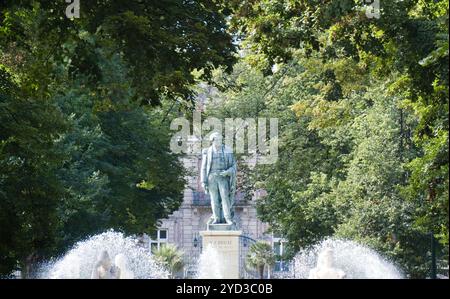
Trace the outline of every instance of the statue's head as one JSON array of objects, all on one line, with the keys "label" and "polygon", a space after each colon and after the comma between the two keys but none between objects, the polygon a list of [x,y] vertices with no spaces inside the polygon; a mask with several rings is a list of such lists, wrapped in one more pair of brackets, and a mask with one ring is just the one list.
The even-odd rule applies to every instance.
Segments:
[{"label": "statue's head", "polygon": [[220,133],[216,132],[215,132],[211,134],[209,138],[212,143],[214,146],[218,146],[222,145],[222,135]]},{"label": "statue's head", "polygon": [[99,264],[101,264],[105,269],[109,269],[111,266],[111,260],[107,251],[105,250],[103,251],[102,251],[99,257]]},{"label": "statue's head", "polygon": [[328,248],[326,248],[319,254],[317,263],[317,267],[320,268],[332,268],[333,266],[333,253],[332,249]]}]

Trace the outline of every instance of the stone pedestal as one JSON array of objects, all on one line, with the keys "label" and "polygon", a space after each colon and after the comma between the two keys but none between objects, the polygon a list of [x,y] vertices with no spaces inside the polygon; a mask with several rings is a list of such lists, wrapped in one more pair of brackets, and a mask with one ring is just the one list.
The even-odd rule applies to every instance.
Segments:
[{"label": "stone pedestal", "polygon": [[240,236],[242,235],[242,231],[232,230],[209,230],[207,231],[201,231],[200,234],[202,237],[202,241],[203,249],[205,249],[209,246],[213,247],[217,252],[221,262],[221,272],[225,279],[240,279],[240,259],[239,255],[240,243]]},{"label": "stone pedestal", "polygon": [[207,224],[207,231],[236,231],[236,225],[234,224],[229,224],[221,223],[219,224]]}]

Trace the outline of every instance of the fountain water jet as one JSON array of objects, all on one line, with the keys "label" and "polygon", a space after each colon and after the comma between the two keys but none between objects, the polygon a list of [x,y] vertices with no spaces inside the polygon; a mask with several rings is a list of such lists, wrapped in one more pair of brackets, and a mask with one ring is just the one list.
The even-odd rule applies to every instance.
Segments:
[{"label": "fountain water jet", "polygon": [[108,231],[79,242],[61,258],[53,262],[50,262],[43,266],[39,276],[40,278],[61,279],[89,279],[98,261],[99,255],[105,250],[111,257],[115,257],[115,264],[120,267],[120,271],[123,266],[125,270],[122,274],[126,276],[125,278],[167,278],[169,273],[155,262],[149,249],[139,246],[137,238],[126,237],[121,233],[112,231]]},{"label": "fountain water jet", "polygon": [[[309,278],[310,274],[318,274],[314,271],[318,268],[324,268],[322,262],[316,267],[319,261],[318,257],[321,256],[325,258],[327,264],[331,263],[334,274],[345,274],[345,278],[352,279],[401,279],[405,277],[396,266],[381,256],[376,251],[352,241],[333,239],[327,239],[310,249],[301,251],[294,257],[293,266],[291,277],[296,278]],[[324,252],[331,250],[333,254]]]},{"label": "fountain water jet", "polygon": [[216,249],[209,245],[203,250],[198,260],[197,269],[197,274],[195,278],[200,279],[221,279],[224,277],[223,272],[223,267],[222,262]]},{"label": "fountain water jet", "polygon": [[132,279],[134,278],[134,274],[133,272],[129,270],[128,263],[126,256],[123,254],[119,254],[117,255],[116,255],[114,263],[120,270],[120,279]]},{"label": "fountain water jet", "polygon": [[345,278],[345,272],[340,269],[334,268],[333,263],[334,265],[334,256],[333,252],[330,248],[326,248],[321,252],[319,253],[317,261],[317,266],[311,270],[310,269],[309,276],[310,279],[341,279]]},{"label": "fountain water jet", "polygon": [[99,258],[92,271],[91,278],[94,279],[118,279],[120,276],[120,270],[116,265],[112,264],[111,260],[107,251],[103,250],[100,255]]}]

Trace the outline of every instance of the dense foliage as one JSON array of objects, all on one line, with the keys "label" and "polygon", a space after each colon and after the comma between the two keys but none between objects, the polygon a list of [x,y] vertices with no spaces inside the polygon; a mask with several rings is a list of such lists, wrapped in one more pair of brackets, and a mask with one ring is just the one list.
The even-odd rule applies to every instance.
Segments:
[{"label": "dense foliage", "polygon": [[81,19],[69,19],[64,15],[67,4],[63,1],[1,1],[0,9],[0,275],[6,275],[19,268],[24,276],[31,275],[33,265],[61,252],[76,241],[109,228],[121,230],[129,234],[151,232],[156,228],[158,220],[167,216],[181,204],[184,185],[184,170],[178,157],[169,151],[170,132],[167,118],[174,103],[190,103],[193,93],[191,85],[196,79],[191,71],[202,68],[201,79],[208,80],[210,69],[222,65],[229,68],[234,59],[231,38],[225,29],[225,16],[217,5],[210,1],[82,1]]},{"label": "dense foliage", "polygon": [[[273,232],[287,239],[291,254],[328,236],[352,239],[374,248],[400,265],[410,277],[427,277],[430,269],[430,234],[439,241],[438,257],[448,267],[449,226],[448,121],[448,0],[425,0],[381,1],[380,18],[369,18],[360,0],[159,0],[106,0],[82,1],[80,18],[70,19],[65,16],[66,1],[8,0],[0,2],[0,276],[20,268],[24,276],[30,275],[34,264],[60,253],[76,241],[111,227],[130,234],[154,231],[159,221],[181,204],[185,173],[178,156],[169,151],[169,120],[192,108],[199,80],[218,87],[206,106],[206,115],[222,118],[275,117],[279,119],[279,156],[275,165],[240,166],[239,188],[246,193],[263,188],[268,194],[257,201],[258,216],[270,225]],[[234,52],[237,45],[241,48],[238,56]],[[253,265],[261,269],[260,261]]]},{"label": "dense foliage", "polygon": [[165,244],[167,245],[162,246],[153,252],[155,260],[158,263],[170,273],[170,278],[175,278],[176,274],[183,270],[184,264],[183,256],[183,252],[178,249],[175,245],[169,244]]},{"label": "dense foliage", "polygon": [[272,249],[271,244],[263,241],[259,241],[252,244],[247,254],[245,262],[248,268],[252,268],[258,271],[259,277],[261,279],[263,279],[265,270],[266,269],[274,265],[275,261],[275,257]]},{"label": "dense foliage", "polygon": [[218,117],[279,117],[279,158],[275,165],[259,166],[252,171],[253,188],[264,188],[269,194],[257,202],[260,218],[270,223],[273,231],[287,238],[292,253],[330,235],[357,240],[382,252],[402,266],[411,277],[429,276],[430,232],[440,241],[440,257],[448,264],[448,1],[383,1],[380,19],[368,19],[360,1],[264,1],[231,1],[233,29],[242,38],[243,58],[232,75],[217,74],[216,83],[223,91],[220,97],[212,100],[209,113]]}]

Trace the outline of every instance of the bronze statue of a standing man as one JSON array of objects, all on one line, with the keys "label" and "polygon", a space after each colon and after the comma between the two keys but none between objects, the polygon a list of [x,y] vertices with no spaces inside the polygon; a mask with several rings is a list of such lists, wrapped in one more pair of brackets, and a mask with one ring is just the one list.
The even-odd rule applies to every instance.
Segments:
[{"label": "bronze statue of a standing man", "polygon": [[225,223],[230,225],[234,224],[234,203],[236,188],[236,162],[233,153],[231,149],[222,144],[222,138],[221,134],[215,132],[210,135],[210,139],[213,143],[210,147],[202,151],[201,178],[201,182],[206,194],[210,195],[212,210],[213,214],[210,220],[210,224],[214,224]]}]

